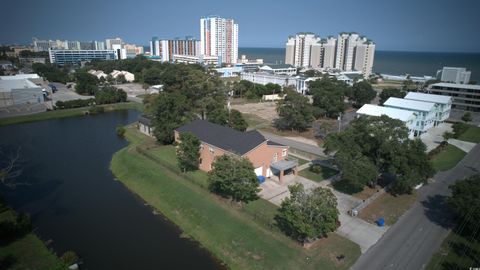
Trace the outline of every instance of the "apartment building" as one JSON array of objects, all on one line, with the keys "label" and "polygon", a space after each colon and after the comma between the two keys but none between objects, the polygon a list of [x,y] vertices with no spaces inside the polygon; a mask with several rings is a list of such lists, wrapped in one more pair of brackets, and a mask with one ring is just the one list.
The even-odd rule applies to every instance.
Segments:
[{"label": "apartment building", "polygon": [[235,64],[238,58],[238,26],[233,19],[222,18],[217,16],[208,16],[200,19],[200,54],[208,56],[218,56],[222,63]]},{"label": "apartment building", "polygon": [[311,50],[311,57],[310,64],[312,68],[319,69],[333,69],[335,66],[335,59],[336,39],[332,37],[328,37],[327,39],[322,39],[318,42],[312,45]]},{"label": "apartment building", "polygon": [[430,85],[427,90],[428,93],[439,95],[443,95],[452,97],[452,108],[463,110],[480,111],[480,85],[459,84],[451,83],[442,83],[444,82]]},{"label": "apartment building", "polygon": [[285,63],[298,67],[311,67],[311,55],[312,45],[320,42],[320,37],[312,33],[309,32],[305,33],[299,33],[295,36],[289,37],[286,47],[286,56]]}]

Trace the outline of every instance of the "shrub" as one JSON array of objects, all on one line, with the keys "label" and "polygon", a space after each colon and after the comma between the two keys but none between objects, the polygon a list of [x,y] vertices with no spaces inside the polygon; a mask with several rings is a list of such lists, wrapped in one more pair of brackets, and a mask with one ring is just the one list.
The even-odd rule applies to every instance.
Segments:
[{"label": "shrub", "polygon": [[126,130],[125,129],[123,126],[117,126],[116,129],[117,136],[122,137],[120,138],[124,138]]},{"label": "shrub", "polygon": [[322,172],[322,169],[321,165],[317,164],[313,164],[315,165],[310,166],[309,170],[314,173],[319,174]]},{"label": "shrub", "polygon": [[89,106],[95,104],[95,99],[91,98],[92,99],[78,99],[66,101],[57,101],[56,104],[55,103],[57,109],[64,109],[77,108]]},{"label": "shrub", "polygon": [[95,106],[90,107],[89,111],[88,112],[93,115],[102,113],[106,110],[102,107],[98,106],[93,105]]},{"label": "shrub", "polygon": [[454,138],[457,138],[462,134],[468,129],[468,125],[464,123],[460,122],[457,122],[452,125],[452,126],[454,133]]}]

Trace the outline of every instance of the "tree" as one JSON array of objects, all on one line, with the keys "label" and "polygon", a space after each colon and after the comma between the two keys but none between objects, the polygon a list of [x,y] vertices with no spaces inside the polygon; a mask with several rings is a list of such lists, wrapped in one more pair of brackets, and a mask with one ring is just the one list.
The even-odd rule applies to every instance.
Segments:
[{"label": "tree", "polygon": [[321,110],[321,113],[327,117],[336,118],[339,114],[344,112],[346,108],[345,99],[346,97],[351,96],[351,88],[343,82],[332,79],[325,76],[321,79],[309,82],[309,91],[313,96],[313,105]]},{"label": "tree", "polygon": [[238,110],[232,109],[231,109],[229,113],[228,125],[232,128],[242,132],[246,130],[248,126],[248,124],[245,120],[242,115]]},{"label": "tree", "polygon": [[223,104],[220,108],[216,103],[214,106],[213,104],[211,109],[208,109],[211,106],[207,106],[207,113],[206,114],[207,118],[209,122],[225,126],[227,126],[228,120],[228,112],[224,107],[223,109]]},{"label": "tree", "polygon": [[213,170],[209,172],[209,176],[208,180],[209,184],[209,189],[213,192],[237,202],[242,202],[246,203],[258,199],[259,185],[252,163],[248,159],[231,155],[223,155],[216,158],[212,166]]},{"label": "tree", "polygon": [[277,111],[279,115],[279,119],[275,119],[274,123],[275,127],[281,130],[294,130],[302,132],[309,128],[311,126],[311,122],[314,120],[312,107],[309,103],[308,98],[294,91],[289,91],[286,95],[284,99],[278,102],[277,107]]},{"label": "tree", "polygon": [[337,163],[341,171],[341,179],[342,185],[348,193],[356,193],[362,191],[365,185],[375,186],[377,178],[379,173],[377,167],[365,156],[358,152],[352,152],[338,151],[335,157]]},{"label": "tree", "polygon": [[472,114],[469,112],[465,112],[461,119],[463,120],[461,121],[468,122],[472,121]]},{"label": "tree", "polygon": [[126,102],[127,100],[127,96],[126,92],[113,86],[106,86],[95,92],[95,100],[97,104],[106,104],[122,102]]},{"label": "tree", "polygon": [[127,81],[125,77],[125,75],[121,74],[117,76],[116,81],[117,83],[122,84],[126,83]]},{"label": "tree", "polygon": [[189,171],[197,170],[198,168],[200,156],[200,142],[198,138],[191,133],[187,132],[180,134],[180,143],[177,149],[177,158],[180,169],[184,172]]},{"label": "tree", "polygon": [[376,96],[376,91],[372,88],[371,84],[366,81],[360,81],[362,82],[355,83],[352,88],[353,92],[353,96],[352,98],[354,102],[355,107],[359,108],[360,107],[367,103],[370,103]]},{"label": "tree", "polygon": [[329,232],[333,232],[338,226],[338,217],[339,213],[337,209],[337,202],[336,198],[330,189],[326,188],[318,187],[312,190],[306,191],[302,184],[297,184],[289,186],[290,196],[283,201],[275,219],[280,229],[289,236],[303,243],[312,241],[318,238],[326,237]]},{"label": "tree", "polygon": [[163,92],[158,95],[152,96],[147,100],[145,100],[147,114],[153,116],[154,134],[158,141],[164,144],[171,144],[174,140],[174,130],[190,120],[194,119],[194,116],[191,111],[191,107],[188,102],[186,97],[179,93],[169,93]]},{"label": "tree", "polygon": [[76,84],[75,89],[78,94],[85,95],[94,95],[98,88],[97,83],[98,85],[98,81],[97,77],[84,71],[79,71],[75,73]]},{"label": "tree", "polygon": [[380,93],[379,98],[380,98],[379,103],[382,104],[391,97],[404,98],[406,94],[406,92],[400,89],[394,88],[388,88],[386,89],[385,89]]},{"label": "tree", "polygon": [[478,222],[480,219],[480,179],[480,174],[476,174],[465,179],[457,182],[449,187],[453,194],[447,199],[447,203],[459,220],[459,223],[464,225],[466,234],[470,234],[471,236],[475,236],[475,239],[480,240],[480,234],[475,233],[478,229]]},{"label": "tree", "polygon": [[282,89],[280,85],[278,84],[269,83],[265,85],[266,91],[268,93],[263,93],[266,94],[273,94],[280,93]]},{"label": "tree", "polygon": [[454,138],[454,134],[451,132],[444,132],[444,134],[442,136],[444,141],[448,141],[449,139]]},{"label": "tree", "polygon": [[[336,151],[341,154],[353,156],[358,153],[369,159],[380,173],[388,173],[397,176],[395,193],[409,193],[414,186],[420,183],[425,183],[427,179],[433,175],[434,171],[426,153],[426,147],[424,143],[419,140],[408,140],[408,130],[402,121],[393,119],[384,115],[380,117],[374,117],[362,116],[352,121],[348,127],[343,131],[335,134],[329,134],[325,141],[325,151],[328,153]],[[342,156],[336,155],[337,162],[342,162],[338,158]],[[360,165],[367,167],[364,162]],[[348,168],[348,164],[344,165]]]},{"label": "tree", "polygon": [[404,82],[403,80],[402,86],[402,90],[405,91],[415,90],[416,89],[416,85],[415,84],[410,78],[410,76],[407,76],[407,78]]}]

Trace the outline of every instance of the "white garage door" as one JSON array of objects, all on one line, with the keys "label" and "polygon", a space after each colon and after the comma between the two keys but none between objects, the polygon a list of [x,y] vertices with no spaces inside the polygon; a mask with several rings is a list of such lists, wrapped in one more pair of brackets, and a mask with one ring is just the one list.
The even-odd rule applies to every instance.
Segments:
[{"label": "white garage door", "polygon": [[257,176],[263,175],[262,174],[263,170],[263,166],[256,168],[254,171]]}]

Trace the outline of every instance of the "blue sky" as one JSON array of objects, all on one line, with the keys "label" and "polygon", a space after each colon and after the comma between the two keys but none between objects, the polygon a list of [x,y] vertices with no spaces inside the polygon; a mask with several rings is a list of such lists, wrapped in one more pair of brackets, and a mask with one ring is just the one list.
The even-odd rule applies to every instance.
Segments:
[{"label": "blue sky", "polygon": [[149,0],[124,1],[120,0],[17,0],[2,2],[2,27],[0,31],[0,43],[30,43],[32,37],[56,39],[87,40],[97,40],[119,36],[128,42],[146,45],[152,36],[171,38],[189,35],[199,37],[199,17],[211,14],[234,18],[239,24],[239,47],[283,47],[287,37],[297,32],[306,31],[314,32],[322,36],[335,35],[342,31],[354,31],[367,36],[376,42],[378,50],[465,52],[480,52],[480,18],[477,14],[480,9],[480,1],[474,0],[333,0],[329,1],[317,0],[274,1],[270,0],[183,0],[179,1]]}]

